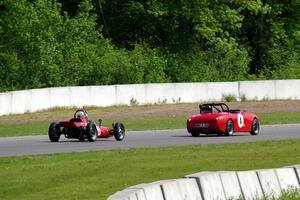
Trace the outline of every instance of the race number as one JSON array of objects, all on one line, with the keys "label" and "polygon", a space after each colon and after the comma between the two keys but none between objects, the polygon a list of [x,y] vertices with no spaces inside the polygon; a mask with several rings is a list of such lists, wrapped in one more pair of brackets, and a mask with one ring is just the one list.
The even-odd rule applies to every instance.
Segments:
[{"label": "race number", "polygon": [[244,119],[243,115],[239,114],[238,115],[238,119],[237,117],[238,123],[239,128],[242,128],[244,125]]}]

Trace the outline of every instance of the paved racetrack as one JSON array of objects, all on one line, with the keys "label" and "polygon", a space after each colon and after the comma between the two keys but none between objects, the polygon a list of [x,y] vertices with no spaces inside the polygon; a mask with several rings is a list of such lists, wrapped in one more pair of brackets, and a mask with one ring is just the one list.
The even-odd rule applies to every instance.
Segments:
[{"label": "paved racetrack", "polygon": [[112,137],[108,139],[99,139],[95,142],[80,142],[75,140],[65,139],[63,135],[58,143],[51,143],[49,140],[47,135],[39,136],[26,136],[18,137],[0,138],[0,157],[9,156],[22,155],[45,154],[63,152],[79,152],[95,150],[123,149],[143,147],[157,147],[177,145],[198,144],[213,144],[218,143],[241,142],[248,142],[266,140],[295,139],[300,139],[300,124],[290,124],[288,125],[283,125],[261,126],[261,130],[260,134],[256,136],[252,136],[248,133],[237,133],[233,136],[229,137],[212,135],[207,136],[205,135],[196,138],[190,136],[185,129],[149,131],[136,131],[127,133],[124,141],[118,142]]}]

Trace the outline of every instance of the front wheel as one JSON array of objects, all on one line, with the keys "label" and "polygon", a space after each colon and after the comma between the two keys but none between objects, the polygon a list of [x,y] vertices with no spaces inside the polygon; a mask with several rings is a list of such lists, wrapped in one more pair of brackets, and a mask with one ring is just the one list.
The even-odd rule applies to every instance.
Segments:
[{"label": "front wheel", "polygon": [[250,133],[252,135],[258,135],[259,133],[259,127],[260,129],[259,124],[259,123],[257,119],[258,118],[254,118],[253,122],[252,123],[252,127]]},{"label": "front wheel", "polygon": [[200,135],[200,133],[196,131],[191,131],[192,138],[193,137],[199,137]]},{"label": "front wheel", "polygon": [[117,141],[122,141],[124,139],[125,135],[125,128],[123,124],[118,122],[115,124],[114,125],[113,130],[114,136]]},{"label": "front wheel", "polygon": [[91,122],[89,123],[88,124],[86,128],[86,137],[89,142],[94,142],[97,138],[98,133],[95,123]]},{"label": "front wheel", "polygon": [[226,130],[225,135],[228,136],[232,136],[234,132],[234,124],[232,120],[230,119],[229,119],[226,124]]},{"label": "front wheel", "polygon": [[61,134],[60,129],[57,123],[54,122],[50,124],[48,131],[48,135],[51,142],[58,142]]}]

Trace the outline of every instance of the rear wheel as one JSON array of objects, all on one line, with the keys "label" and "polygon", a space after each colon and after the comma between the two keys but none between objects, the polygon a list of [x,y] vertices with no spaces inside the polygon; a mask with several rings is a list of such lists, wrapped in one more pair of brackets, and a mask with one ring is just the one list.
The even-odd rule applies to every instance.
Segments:
[{"label": "rear wheel", "polygon": [[123,124],[118,122],[115,124],[114,125],[113,130],[114,136],[117,141],[122,141],[124,139],[125,135],[125,128]]},{"label": "rear wheel", "polygon": [[259,124],[259,123],[257,119],[258,118],[254,118],[252,123],[252,127],[250,133],[252,135],[258,135],[259,133],[259,127],[260,129]]},{"label": "rear wheel", "polygon": [[232,136],[234,132],[234,125],[232,120],[230,119],[229,119],[226,124],[226,130],[225,135],[228,136]]},{"label": "rear wheel", "polygon": [[61,134],[60,129],[57,123],[54,122],[50,124],[48,131],[48,135],[51,142],[58,142]]},{"label": "rear wheel", "polygon": [[88,124],[86,130],[86,137],[89,142],[94,142],[96,139],[98,134],[96,133],[98,133],[95,123],[91,122],[89,123]]},{"label": "rear wheel", "polygon": [[192,137],[199,137],[200,135],[200,133],[196,131],[192,131],[191,133]]}]

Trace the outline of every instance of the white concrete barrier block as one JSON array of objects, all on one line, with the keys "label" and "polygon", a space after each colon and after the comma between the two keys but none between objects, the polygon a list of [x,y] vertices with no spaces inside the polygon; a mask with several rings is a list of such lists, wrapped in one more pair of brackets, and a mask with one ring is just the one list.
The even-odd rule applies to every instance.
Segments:
[{"label": "white concrete barrier block", "polygon": [[270,99],[274,99],[276,98],[275,85],[275,81],[271,81],[269,80],[267,81],[241,81],[240,84],[240,95],[245,95],[248,100],[257,100]]},{"label": "white concrete barrier block", "polygon": [[132,194],[128,194],[128,200],[139,200],[137,197],[135,193],[130,193]]},{"label": "white concrete barrier block", "polygon": [[117,85],[116,88],[116,101],[118,105],[129,105],[133,102],[131,101],[136,101],[136,103],[141,104],[145,104],[146,100],[146,95],[145,84],[136,84],[134,85]]},{"label": "white concrete barrier block", "polygon": [[207,91],[207,97],[206,95],[207,100],[205,101],[221,101],[224,95],[233,95],[238,98],[239,97],[238,82],[214,82],[210,83],[203,83],[206,85]]},{"label": "white concrete barrier block", "polygon": [[[135,186],[130,187],[130,188],[135,189],[142,189],[144,191],[145,199],[148,200],[164,200],[163,195],[160,184],[159,183],[163,181],[158,181],[160,182],[156,182],[147,184],[142,184]],[[143,200],[144,199],[139,197],[139,200]],[[163,182],[165,182],[164,180]]]},{"label": "white concrete barrier block", "polygon": [[0,93],[0,116],[2,115],[6,115],[11,113],[12,111],[12,93]]},{"label": "white concrete barrier block", "polygon": [[133,200],[146,200],[146,198],[144,192],[142,188],[134,188],[135,186],[131,187],[130,187],[121,191],[117,192],[113,195],[112,195],[107,199],[110,200],[116,200],[120,199]]},{"label": "white concrete barrier block", "polygon": [[133,186],[132,186],[127,189],[131,189],[135,190],[136,195],[138,199],[139,200],[147,200],[145,194],[144,189],[143,191],[143,187],[144,187],[148,184],[141,184]]},{"label": "white concrete barrier block", "polygon": [[129,200],[128,194],[125,192],[124,191],[126,190],[121,190],[123,191],[119,191],[108,197],[107,200]]},{"label": "white concrete barrier block", "polygon": [[179,187],[178,183],[174,180],[175,181],[169,181],[161,184],[161,186],[164,196],[165,200],[182,200],[183,198],[179,189]]},{"label": "white concrete barrier block", "polygon": [[241,197],[242,197],[242,192],[239,183],[238,178],[236,172],[220,172],[220,176],[223,187],[225,194],[226,199],[237,199]]},{"label": "white concrete barrier block", "polygon": [[220,177],[218,172],[212,172],[210,173],[206,173],[194,178],[198,179],[204,200],[224,200],[226,199],[225,195],[221,181]]},{"label": "white concrete barrier block", "polygon": [[161,84],[146,84],[145,86],[146,92],[145,96],[146,104],[163,103],[172,103],[172,102],[174,98],[176,99],[177,97],[175,93],[175,88],[174,84],[170,83],[165,83]]},{"label": "white concrete barrier block", "polygon": [[183,200],[202,200],[201,193],[200,194],[200,189],[197,184],[196,179],[192,178],[183,178],[181,179],[177,179],[176,181],[178,184],[179,189]]},{"label": "white concrete barrier block", "polygon": [[276,171],[279,182],[280,185],[282,190],[287,190],[291,188],[296,188],[300,189],[299,184],[296,172],[295,172],[294,168],[277,168]]},{"label": "white concrete barrier block", "polygon": [[92,106],[96,106],[101,107],[117,105],[116,94],[116,86],[91,86],[90,89],[90,105]]},{"label": "white concrete barrier block", "polygon": [[300,165],[296,165],[298,166],[295,166],[296,173],[297,175],[298,181],[300,184]]},{"label": "white concrete barrier block", "polygon": [[51,108],[60,107],[71,107],[70,96],[70,88],[68,87],[58,87],[56,88],[50,88],[50,98]]},{"label": "white concrete barrier block", "polygon": [[47,88],[43,89],[37,89],[31,90],[31,105],[30,112],[34,112],[40,110],[48,109],[51,108],[50,99],[50,90]]},{"label": "white concrete barrier block", "polygon": [[30,111],[31,105],[31,91],[29,90],[23,90],[25,91],[20,91],[12,92],[12,105],[11,110],[12,114],[22,114],[26,112]]},{"label": "white concrete barrier block", "polygon": [[276,80],[275,83],[276,98],[279,99],[300,99],[300,80]]},{"label": "white concrete barrier block", "polygon": [[138,191],[137,189],[135,193],[138,200],[147,200],[144,192],[142,189],[139,189]]},{"label": "white concrete barrier block", "polygon": [[280,184],[279,183],[274,169],[267,169],[263,170],[258,170],[257,173],[258,176],[264,193],[265,197],[270,198],[274,197],[277,198],[280,196],[281,192]]},{"label": "white concrete barrier block", "polygon": [[86,86],[78,86],[76,87],[70,87],[70,106],[79,107],[87,106],[91,105],[91,100],[90,102],[91,96],[90,87]]},{"label": "white concrete barrier block", "polygon": [[174,83],[175,87],[175,95],[172,100],[172,103],[190,103],[207,101],[207,88],[205,84],[201,83]]},{"label": "white concrete barrier block", "polygon": [[241,187],[245,200],[251,200],[256,199],[263,198],[263,192],[258,179],[257,175],[255,171],[245,171],[241,172],[237,172],[238,177]]}]

